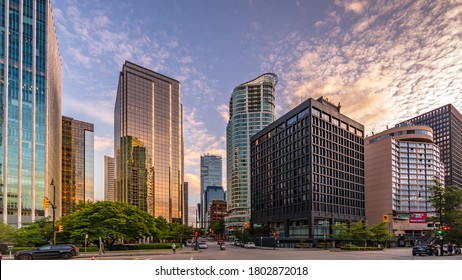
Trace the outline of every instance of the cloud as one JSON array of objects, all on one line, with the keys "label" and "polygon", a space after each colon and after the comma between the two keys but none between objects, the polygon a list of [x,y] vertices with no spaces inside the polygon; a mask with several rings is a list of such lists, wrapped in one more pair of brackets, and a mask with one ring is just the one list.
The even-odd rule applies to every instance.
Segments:
[{"label": "cloud", "polygon": [[324,96],[334,103],[341,102],[343,113],[366,125],[366,132],[377,132],[385,127],[446,104],[451,103],[462,110],[462,51],[462,23],[460,17],[456,19],[455,15],[462,10],[462,2],[434,2],[427,4],[418,1],[380,2],[374,6],[355,6],[355,1],[343,2],[346,12],[355,11],[362,14],[340,22],[342,29],[332,22],[323,26],[328,32],[321,37],[307,37],[299,32],[294,32],[271,45],[273,61],[266,61],[261,65],[272,64],[279,79],[277,90],[280,94],[281,103],[276,106],[278,114],[286,112],[306,98]]},{"label": "cloud", "polygon": [[82,65],[88,69],[91,68],[91,59],[87,56],[83,54],[82,54],[81,50],[71,47],[69,49],[68,47],[68,51],[74,58],[74,59],[77,63],[78,64]]},{"label": "cloud", "polygon": [[227,124],[229,120],[229,105],[227,104],[220,104],[217,106],[217,110],[219,114],[225,123]]},{"label": "cloud", "polygon": [[108,125],[113,126],[114,120],[114,104],[104,99],[98,99],[82,98],[83,95],[75,97],[73,96],[66,96],[66,104],[62,107],[74,115],[86,116],[86,119],[81,121],[93,122],[91,120],[98,120],[98,122]]},{"label": "cloud", "polygon": [[360,14],[364,12],[368,4],[368,1],[366,0],[337,0],[335,1],[336,5],[343,7],[347,12],[352,12],[358,14]]},{"label": "cloud", "polygon": [[184,125],[185,153],[185,165],[190,166],[195,166],[198,174],[200,173],[199,168],[200,156],[203,154],[208,153],[221,156],[225,158],[226,157],[225,142],[225,136],[220,137],[208,131],[204,122],[198,120],[196,108],[191,110],[184,112]]},{"label": "cloud", "polygon": [[113,136],[107,137],[95,136],[94,139],[94,145],[95,151],[112,151],[114,147],[114,140]]}]

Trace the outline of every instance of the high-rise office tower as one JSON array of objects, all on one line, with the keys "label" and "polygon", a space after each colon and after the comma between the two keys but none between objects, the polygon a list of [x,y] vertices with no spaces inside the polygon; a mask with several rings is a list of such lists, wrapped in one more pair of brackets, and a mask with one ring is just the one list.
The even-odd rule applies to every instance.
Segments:
[{"label": "high-rise office tower", "polygon": [[226,226],[230,235],[235,229],[242,228],[245,222],[250,222],[250,136],[255,134],[275,120],[275,99],[274,95],[277,82],[277,76],[272,73],[266,73],[248,82],[241,84],[234,88],[229,105],[229,121],[227,125],[227,196],[228,216],[226,219]]},{"label": "high-rise office tower", "polygon": [[443,181],[443,166],[440,160],[439,147],[433,143],[433,130],[428,126],[406,126],[402,127],[396,127],[368,137],[365,141],[365,182],[367,187],[365,192],[366,204],[366,219],[371,224],[376,224],[388,220],[388,227],[395,236],[405,236],[415,240],[420,238],[425,231],[433,229],[433,227],[428,227],[427,216],[435,216],[435,210],[429,201],[431,190],[435,179]]},{"label": "high-rise office tower", "polygon": [[412,118],[397,125],[397,126],[416,125],[425,125],[430,126],[433,130],[433,137],[435,142],[440,148],[441,159],[444,164],[444,185],[451,185],[462,188],[462,115],[453,105],[449,104],[444,106]]},{"label": "high-rise office tower", "polygon": [[116,175],[116,200],[130,203],[156,217],[161,216],[171,222],[183,222],[183,160],[183,142],[182,109],[180,94],[180,82],[168,77],[130,62],[126,61],[120,73],[114,115],[114,135]]},{"label": "high-rise office tower", "polygon": [[272,232],[280,236],[293,238],[291,242],[305,240],[316,243],[320,240],[329,240],[336,224],[365,219],[364,184],[364,126],[340,113],[340,107],[321,97],[317,100],[309,99],[305,101],[255,135],[251,137],[251,194],[252,224],[255,229],[259,229],[266,236]]},{"label": "high-rise office tower", "polygon": [[49,0],[10,0],[1,2],[0,41],[0,153],[0,197],[2,222],[20,227],[24,224],[33,222],[40,218],[52,215],[51,208],[44,209],[44,197],[47,196],[56,207],[55,216],[61,216],[61,105],[61,63],[57,39]]},{"label": "high-rise office tower", "polygon": [[115,190],[114,185],[115,187],[114,161],[114,157],[104,156],[104,200],[106,201],[110,201],[114,202],[115,200]]},{"label": "high-rise office tower", "polygon": [[210,203],[214,200],[220,200],[224,201],[226,200],[225,193],[222,186],[208,186],[205,191],[203,197],[204,197],[203,204],[205,206],[204,211],[204,221],[203,228],[207,229],[210,225],[210,211],[209,213]]},{"label": "high-rise office tower", "polygon": [[94,201],[94,126],[93,124],[77,120],[64,116],[62,118],[62,181],[61,185],[62,195],[62,215],[71,213],[73,209],[79,202]]},{"label": "high-rise office tower", "polygon": [[206,213],[208,205],[204,200],[204,196],[206,195],[207,187],[212,186],[222,186],[222,156],[212,155],[207,154],[202,156],[200,160],[201,184],[201,206],[200,227],[205,228]]}]

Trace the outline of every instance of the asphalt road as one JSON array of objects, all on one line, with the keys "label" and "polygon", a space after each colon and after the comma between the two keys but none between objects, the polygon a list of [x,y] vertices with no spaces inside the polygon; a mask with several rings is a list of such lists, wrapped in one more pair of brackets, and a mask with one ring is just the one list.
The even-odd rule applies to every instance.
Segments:
[{"label": "asphalt road", "polygon": [[110,252],[106,253],[100,258],[97,253],[83,253],[77,258],[73,258],[73,260],[91,259],[93,257],[97,260],[101,259],[106,260],[462,260],[462,255],[444,256],[412,256],[412,248],[399,248],[385,249],[381,251],[339,251],[316,249],[276,248],[260,248],[250,249],[231,246],[226,243],[226,250],[220,250],[219,246],[214,242],[207,242],[209,248],[195,251],[192,247],[180,248],[174,253],[170,250],[166,250],[122,252]]}]

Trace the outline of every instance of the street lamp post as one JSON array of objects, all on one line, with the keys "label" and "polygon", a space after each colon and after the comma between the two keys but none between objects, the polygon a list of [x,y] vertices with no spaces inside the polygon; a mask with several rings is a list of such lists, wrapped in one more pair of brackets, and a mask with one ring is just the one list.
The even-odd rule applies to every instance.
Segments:
[{"label": "street lamp post", "polygon": [[56,189],[55,187],[53,177],[50,184],[52,187],[53,185],[53,203],[50,203],[52,207],[52,222],[53,240],[53,244],[56,244],[56,239],[55,222],[55,218],[56,200],[55,202],[56,196]]}]

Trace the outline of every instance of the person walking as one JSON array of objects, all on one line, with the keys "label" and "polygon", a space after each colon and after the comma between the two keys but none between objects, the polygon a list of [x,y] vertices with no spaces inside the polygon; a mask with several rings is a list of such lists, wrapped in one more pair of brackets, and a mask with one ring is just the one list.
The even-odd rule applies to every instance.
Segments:
[{"label": "person walking", "polygon": [[174,254],[176,253],[176,245],[174,242],[171,246],[172,249]]}]

